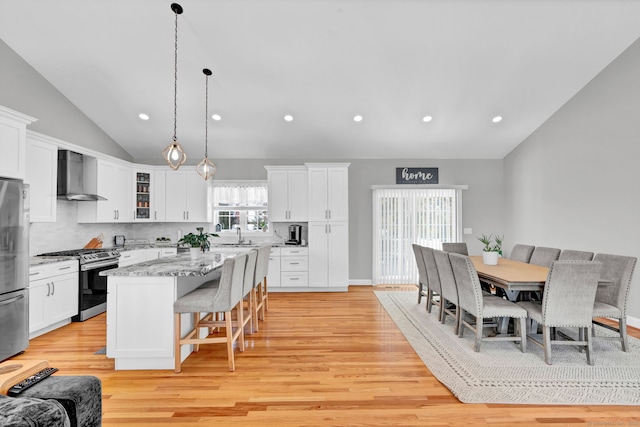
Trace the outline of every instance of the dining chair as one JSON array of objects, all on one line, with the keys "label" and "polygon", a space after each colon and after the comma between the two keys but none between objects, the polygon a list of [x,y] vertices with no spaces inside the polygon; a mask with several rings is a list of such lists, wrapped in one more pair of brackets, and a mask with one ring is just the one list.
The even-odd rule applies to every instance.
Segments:
[{"label": "dining chair", "polygon": [[243,314],[243,322],[242,326],[245,327],[248,325],[248,331],[250,335],[255,331],[254,324],[258,323],[258,318],[253,316],[254,308],[254,300],[252,292],[255,284],[255,274],[257,262],[258,252],[255,248],[246,253],[247,256],[243,280],[243,292],[241,305],[244,311],[244,306],[246,303],[246,310]]},{"label": "dining chair", "polygon": [[441,319],[442,315],[443,305],[441,299],[442,291],[438,272],[432,248],[422,246],[421,249],[427,273],[427,297],[426,308],[428,313],[431,313],[433,303],[439,307],[438,315],[438,319]]},{"label": "dining chair", "polygon": [[[268,309],[268,294],[267,279],[271,246],[269,245],[265,245],[258,248],[258,257],[256,263],[256,269],[254,277],[255,282],[253,291],[252,291],[255,303],[254,306],[254,315],[256,319],[264,320]],[[258,322],[256,321],[254,324],[255,332],[259,330]]]},{"label": "dining chair", "polygon": [[423,296],[427,296],[428,281],[425,263],[422,253],[421,246],[416,244],[412,244],[412,248],[414,253],[415,260],[418,271],[418,304],[420,304]]},{"label": "dining chair", "polygon": [[530,259],[535,248],[535,246],[529,245],[516,244],[511,251],[509,259],[526,263],[529,263]]},{"label": "dining chair", "polygon": [[[585,347],[586,351],[587,363],[592,366],[592,343],[589,331],[592,327],[592,316],[595,297],[602,266],[601,262],[591,261],[564,260],[552,262],[545,285],[542,302],[530,301],[524,301],[516,303],[527,311],[528,318],[542,327],[542,341],[536,340],[532,335],[528,336],[529,340],[544,348],[544,359],[547,364],[551,364],[551,345],[569,345]],[[568,328],[578,328],[578,340],[556,339],[555,328],[559,327]]]},{"label": "dining chair", "polygon": [[460,319],[460,310],[458,310],[458,291],[448,252],[438,250],[434,250],[433,253],[438,272],[442,291],[441,296],[441,300],[442,308],[440,321],[444,324],[448,315],[454,318],[454,332],[458,336]]},{"label": "dining chair", "polygon": [[442,243],[443,251],[451,253],[451,252],[465,255],[469,255],[468,250],[467,243],[465,242],[457,242],[453,243]]},{"label": "dining chair", "polygon": [[557,260],[561,252],[560,249],[545,247],[535,247],[531,256],[528,263],[546,267],[550,267],[553,262]]},{"label": "dining chair", "polygon": [[[459,304],[458,309],[460,322],[458,336],[463,337],[464,327],[468,328],[475,332],[474,351],[479,352],[482,341],[510,341],[519,342],[522,353],[526,351],[526,323],[527,313],[525,309],[510,301],[496,296],[486,294],[482,292],[477,272],[472,262],[468,256],[450,252],[449,256],[457,287]],[[486,326],[483,319],[501,317],[517,319],[513,335],[498,335],[493,337],[483,336],[483,331]],[[465,312],[475,317],[475,325],[465,319]]]},{"label": "dining chair", "polygon": [[[220,278],[217,282],[217,286],[211,284],[199,287],[176,300],[173,305],[174,313],[174,347],[175,373],[181,373],[181,346],[190,344],[194,345],[194,352],[198,352],[200,344],[219,343],[226,343],[227,349],[229,370],[234,372],[235,366],[233,345],[237,342],[239,351],[244,352],[243,311],[242,307],[245,265],[247,258],[247,254],[240,254],[232,258],[228,258],[223,261]],[[193,313],[193,327],[183,338],[181,330],[181,318],[183,313]],[[210,336],[214,328],[225,328],[225,337]],[[206,337],[200,338],[200,331],[204,327],[208,332]],[[232,320],[232,312],[235,308],[236,314],[236,320]],[[224,320],[218,320],[217,314],[223,314]],[[205,316],[201,318],[201,313],[206,313]]]},{"label": "dining chair", "polygon": [[[606,254],[595,254],[594,261],[599,261],[602,265],[601,278],[612,282],[598,287],[595,298],[593,310],[593,318],[609,318],[618,319],[619,322],[618,327],[619,336],[615,337],[596,336],[594,328],[591,333],[599,340],[619,340],[622,346],[622,350],[626,352],[629,348],[627,334],[627,308],[631,281],[637,259],[636,257],[623,256]],[[596,325],[602,323],[595,321]]]},{"label": "dining chair", "polygon": [[590,261],[593,259],[594,253],[592,252],[581,251],[575,250],[571,250],[563,249],[559,255],[558,260],[579,260]]}]

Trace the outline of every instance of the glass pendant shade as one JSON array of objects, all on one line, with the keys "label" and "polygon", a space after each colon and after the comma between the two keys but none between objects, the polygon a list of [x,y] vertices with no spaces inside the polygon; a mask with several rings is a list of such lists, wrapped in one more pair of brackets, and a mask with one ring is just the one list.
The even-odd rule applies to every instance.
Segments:
[{"label": "glass pendant shade", "polygon": [[181,146],[178,142],[174,140],[171,144],[164,149],[162,153],[165,160],[171,168],[171,169],[176,170],[186,161],[186,154]]},{"label": "glass pendant shade", "polygon": [[205,181],[210,179],[215,174],[217,169],[215,165],[206,157],[197,165],[196,170],[197,172]]}]

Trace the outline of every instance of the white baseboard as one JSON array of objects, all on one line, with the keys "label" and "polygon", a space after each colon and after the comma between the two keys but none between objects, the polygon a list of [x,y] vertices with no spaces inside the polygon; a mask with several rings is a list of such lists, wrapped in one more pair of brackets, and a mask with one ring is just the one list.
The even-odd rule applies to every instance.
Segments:
[{"label": "white baseboard", "polygon": [[640,319],[635,317],[627,316],[627,325],[630,326],[640,329]]},{"label": "white baseboard", "polygon": [[358,286],[371,286],[372,284],[372,280],[368,279],[369,280],[365,279],[361,280],[349,280],[349,285]]}]

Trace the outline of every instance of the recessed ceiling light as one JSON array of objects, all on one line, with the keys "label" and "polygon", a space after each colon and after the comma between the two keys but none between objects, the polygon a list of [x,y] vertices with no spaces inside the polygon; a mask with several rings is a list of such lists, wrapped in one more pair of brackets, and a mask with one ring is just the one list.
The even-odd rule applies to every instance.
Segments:
[{"label": "recessed ceiling light", "polygon": [[503,117],[501,116],[495,116],[492,120],[493,123],[497,123],[501,121],[502,121]]},{"label": "recessed ceiling light", "polygon": [[293,116],[291,115],[285,115],[284,118],[285,121],[290,122],[293,120]]},{"label": "recessed ceiling light", "polygon": [[429,122],[433,120],[432,116],[426,115],[428,116],[424,116],[422,120],[424,121],[422,122]]},{"label": "recessed ceiling light", "polygon": [[213,114],[211,117],[212,119],[216,121],[220,121],[221,120],[221,116],[217,114]]},{"label": "recessed ceiling light", "polygon": [[137,116],[142,120],[149,120],[149,116],[147,114],[141,113]]},{"label": "recessed ceiling light", "polygon": [[355,115],[357,116],[354,116],[353,120],[357,122],[361,122],[363,119],[364,118],[360,115]]}]

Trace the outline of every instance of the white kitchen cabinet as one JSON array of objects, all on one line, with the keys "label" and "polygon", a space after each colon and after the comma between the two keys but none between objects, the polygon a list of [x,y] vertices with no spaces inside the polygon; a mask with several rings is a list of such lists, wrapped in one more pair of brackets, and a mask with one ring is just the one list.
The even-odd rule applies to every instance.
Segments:
[{"label": "white kitchen cabinet", "polygon": [[118,260],[118,267],[125,267],[136,264],[140,262],[146,261],[146,255],[143,250],[128,250],[120,252],[120,256]]},{"label": "white kitchen cabinet", "polygon": [[349,273],[349,242],[348,221],[323,222],[310,222],[308,227],[309,249],[309,288],[340,288],[345,291],[348,289]]},{"label": "white kitchen cabinet", "polygon": [[166,171],[162,170],[155,170],[153,174],[154,185],[152,187],[152,191],[153,205],[151,213],[154,221],[159,222],[164,222],[166,218]]},{"label": "white kitchen cabinet", "polygon": [[308,221],[348,221],[348,167],[348,163],[325,164],[317,163],[307,163],[308,173],[308,192],[311,197],[309,197],[309,210]]},{"label": "white kitchen cabinet", "polygon": [[26,140],[27,144],[27,156],[30,160],[27,164],[25,182],[30,185],[30,222],[56,222],[57,180],[57,164],[58,148],[54,143],[50,142],[43,136],[28,132]]},{"label": "white kitchen cabinet", "polygon": [[85,191],[99,195],[108,200],[103,200],[78,203],[78,222],[96,222],[101,223],[134,222],[134,209],[132,205],[132,169],[130,165],[113,162],[107,160],[84,156],[84,185]]},{"label": "white kitchen cabinet", "polygon": [[268,180],[269,216],[269,222],[307,221],[308,213],[308,209],[307,168],[303,166],[264,166],[267,170]]},{"label": "white kitchen cabinet", "polygon": [[284,247],[280,248],[280,270],[281,274],[280,283],[281,288],[289,287],[304,288],[308,287],[309,283],[308,264],[308,249],[305,247],[299,247]]},{"label": "white kitchen cabinet", "polygon": [[151,169],[145,169],[134,164],[132,177],[133,183],[132,191],[134,196],[134,215],[133,220],[136,222],[150,222],[154,221],[155,200],[154,195],[155,195],[154,188],[156,183],[154,178],[154,171]]},{"label": "white kitchen cabinet", "polygon": [[37,119],[7,108],[0,106],[0,154],[0,176],[10,178],[20,179],[24,180],[26,175],[26,126]]},{"label": "white kitchen cabinet", "polygon": [[205,181],[198,175],[195,170],[183,171],[170,171],[166,172],[165,189],[166,199],[165,222],[207,222],[207,181]]},{"label": "white kitchen cabinet", "polygon": [[281,258],[280,253],[280,248],[276,248],[272,247],[270,251],[269,262],[268,266],[267,283],[268,289],[280,287],[281,283],[281,269],[280,262]]},{"label": "white kitchen cabinet", "polygon": [[65,261],[29,268],[29,329],[30,339],[69,323],[72,317],[78,314],[78,260]]}]

